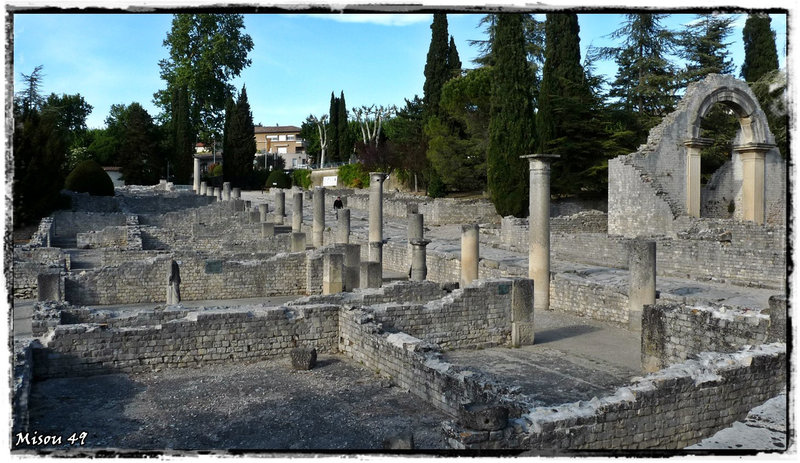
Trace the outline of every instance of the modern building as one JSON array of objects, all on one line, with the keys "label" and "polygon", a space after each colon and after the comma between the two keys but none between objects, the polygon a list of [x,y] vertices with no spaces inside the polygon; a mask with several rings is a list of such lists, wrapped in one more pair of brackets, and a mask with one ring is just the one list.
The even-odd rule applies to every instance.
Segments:
[{"label": "modern building", "polygon": [[294,126],[255,126],[255,135],[257,151],[256,158],[257,163],[259,159],[263,162],[264,156],[268,154],[281,156],[285,161],[286,168],[295,168],[308,163],[308,157],[306,151],[306,141],[299,137],[301,128]]}]

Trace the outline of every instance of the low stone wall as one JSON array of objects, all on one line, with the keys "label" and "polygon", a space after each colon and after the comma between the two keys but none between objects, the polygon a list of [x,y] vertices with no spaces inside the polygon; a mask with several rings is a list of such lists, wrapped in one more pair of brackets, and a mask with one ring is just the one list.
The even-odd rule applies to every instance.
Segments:
[{"label": "low stone wall", "polygon": [[510,420],[509,426],[500,431],[477,431],[466,429],[454,422],[447,422],[443,427],[449,443],[453,448],[486,449],[505,449],[509,448],[538,450],[545,454],[558,450],[598,450],[683,449],[744,418],[752,408],[777,395],[785,388],[787,358],[785,344],[770,344],[729,354],[705,353],[697,359],[674,365],[619,389],[613,395],[565,405],[532,408],[520,418]]},{"label": "low stone wall", "polygon": [[629,313],[627,288],[618,288],[593,282],[574,274],[565,273],[551,274],[550,295],[550,310],[600,321],[627,329],[629,321]]},{"label": "low stone wall", "polygon": [[12,396],[12,435],[21,432],[27,432],[29,425],[29,401],[32,381],[33,379],[33,347],[39,343],[31,338],[19,338],[14,340],[13,348],[14,352],[13,374],[14,376]]},{"label": "low stone wall", "polygon": [[50,247],[53,234],[53,217],[44,217],[41,221],[37,230],[31,237],[31,238],[24,248],[29,249],[41,247]]},{"label": "low stone wall", "polygon": [[112,227],[106,227],[101,230],[77,233],[76,238],[77,247],[82,249],[103,248],[123,248],[127,247],[128,229],[126,226],[116,226]]},{"label": "low stone wall", "polygon": [[767,342],[770,328],[770,316],[751,309],[736,307],[712,306],[700,306],[680,304],[658,304],[644,307],[642,325],[642,366],[647,371],[655,371],[668,365],[681,362],[694,357],[702,352],[734,352],[747,345],[758,345]]},{"label": "low stone wall", "polygon": [[15,247],[13,253],[13,269],[12,294],[15,299],[36,299],[38,292],[38,274],[56,272],[65,269],[65,254],[58,248],[37,247],[31,248]]},{"label": "low stone wall", "polygon": [[124,227],[126,224],[126,215],[122,213],[102,213],[78,211],[66,211],[63,210],[52,213],[54,230],[53,234],[54,238],[69,239],[76,238],[76,234],[96,231],[108,227]]},{"label": "low stone wall", "polygon": [[151,371],[162,368],[190,367],[235,361],[257,361],[288,354],[296,346],[312,347],[321,352],[332,352],[337,350],[339,307],[322,305],[289,308],[254,306],[190,312],[186,317],[161,324],[127,328],[112,328],[94,324],[61,325],[55,328],[43,347],[34,351],[34,374],[37,379],[71,376],[82,376],[123,372],[134,373]]}]

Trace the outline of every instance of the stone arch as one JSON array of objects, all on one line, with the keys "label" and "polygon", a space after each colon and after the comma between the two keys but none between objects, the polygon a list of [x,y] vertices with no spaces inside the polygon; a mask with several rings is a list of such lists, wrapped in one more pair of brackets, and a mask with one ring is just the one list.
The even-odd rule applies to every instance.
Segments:
[{"label": "stone arch", "polygon": [[733,150],[741,157],[743,174],[742,193],[743,219],[761,224],[765,223],[765,154],[775,147],[774,138],[769,129],[766,116],[759,106],[757,99],[746,83],[726,75],[712,75],[703,81],[695,84],[688,89],[684,98],[688,103],[686,110],[690,117],[684,144],[686,148],[686,209],[689,216],[700,217],[700,150],[711,142],[700,137],[702,119],[715,104],[720,103],[732,109],[739,121],[741,131]]}]

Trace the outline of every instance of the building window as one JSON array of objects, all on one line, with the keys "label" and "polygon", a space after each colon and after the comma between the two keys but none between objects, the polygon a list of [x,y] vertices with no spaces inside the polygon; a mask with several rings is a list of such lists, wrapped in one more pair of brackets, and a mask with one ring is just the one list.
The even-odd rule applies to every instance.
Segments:
[{"label": "building window", "polygon": [[286,141],[294,141],[295,139],[295,135],[287,135],[286,139],[288,140]]}]

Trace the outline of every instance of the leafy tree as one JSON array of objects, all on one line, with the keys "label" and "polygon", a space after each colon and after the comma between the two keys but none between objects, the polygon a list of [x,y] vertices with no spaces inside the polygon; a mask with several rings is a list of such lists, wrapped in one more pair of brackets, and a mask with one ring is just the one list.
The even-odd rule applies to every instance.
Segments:
[{"label": "leafy tree", "polygon": [[666,58],[675,48],[675,38],[673,33],[660,24],[665,15],[653,14],[628,14],[622,26],[611,34],[612,38],[623,41],[619,47],[609,47],[596,50],[598,57],[614,59],[618,66],[615,80],[611,84],[609,96],[616,101],[616,106],[628,112],[635,114],[638,127],[633,128],[638,132],[640,140],[644,141],[650,128],[655,127],[662,117],[673,110],[675,106],[676,69]]},{"label": "leafy tree", "polygon": [[103,166],[112,166],[117,164],[117,155],[119,148],[120,140],[112,136],[107,129],[94,129],[90,131],[91,142],[87,148],[91,158],[94,159]]},{"label": "leafy tree", "polygon": [[404,177],[406,185],[415,187],[415,191],[424,183],[427,169],[426,150],[426,137],[423,130],[424,118],[424,109],[422,100],[416,94],[413,100],[405,99],[405,106],[397,111],[396,117],[386,121],[384,125],[384,131],[388,139],[387,148],[393,153],[391,157],[397,161],[395,166],[397,174]]},{"label": "leafy tree", "polygon": [[424,71],[425,79],[423,90],[423,101],[426,112],[430,115],[440,115],[439,104],[442,86],[452,77],[452,68],[448,63],[448,59],[451,54],[448,40],[447,21],[446,14],[435,12],[431,26],[432,35]]},{"label": "leafy tree", "polygon": [[248,187],[248,183],[253,170],[253,162],[256,151],[256,144],[254,136],[254,125],[245,87],[243,87],[228,119],[227,130],[225,137],[224,158],[224,179],[231,182],[231,186],[243,188]]},{"label": "leafy tree", "polygon": [[170,100],[175,94],[175,89],[186,88],[190,107],[191,126],[194,134],[199,134],[199,139],[209,141],[223,129],[224,115],[223,109],[227,100],[236,91],[230,81],[239,76],[243,69],[251,64],[248,54],[253,48],[253,42],[250,36],[244,33],[244,17],[239,14],[175,14],[173,18],[171,29],[163,43],[168,49],[169,57],[159,62],[161,78],[166,82],[166,88],[154,94],[155,102],[163,111],[162,117],[164,121],[171,120],[173,105]]},{"label": "leafy tree", "polygon": [[306,141],[306,152],[310,158],[318,160],[321,153],[320,135],[317,124],[318,119],[312,114],[307,117],[305,121],[301,125],[301,129],[299,137]]},{"label": "leafy tree", "polygon": [[157,130],[152,118],[139,103],[134,102],[123,109],[119,122],[123,133],[119,151],[120,169],[123,178],[126,184],[152,185],[158,183],[163,166],[163,156],[159,149],[159,138]]},{"label": "leafy tree", "polygon": [[93,109],[84,99],[80,94],[59,96],[52,92],[45,101],[42,107],[42,112],[53,112],[59,126],[68,133],[69,142],[72,149],[83,145],[87,129],[86,124],[86,119]]},{"label": "leafy tree", "polygon": [[519,157],[530,153],[534,130],[534,116],[529,84],[531,77],[526,58],[522,16],[515,14],[503,14],[498,17],[493,51],[496,62],[494,67],[489,130],[489,142],[487,152],[487,181],[490,197],[498,213],[503,216],[511,215],[522,217],[526,215],[528,203],[528,172],[527,163]]},{"label": "leafy tree", "polygon": [[771,71],[778,69],[778,59],[775,41],[775,34],[770,27],[771,19],[767,14],[750,14],[743,29],[743,37],[745,56],[741,71],[742,78],[748,82],[756,82],[763,76]]},{"label": "leafy tree", "polygon": [[716,14],[699,14],[693,22],[686,26],[684,30],[678,35],[679,55],[687,61],[684,73],[683,80],[687,82],[695,82],[703,79],[707,75],[712,73],[721,74],[729,74],[733,72],[734,66],[728,50],[729,43],[724,42],[732,31],[734,16],[728,16],[724,17]]}]

